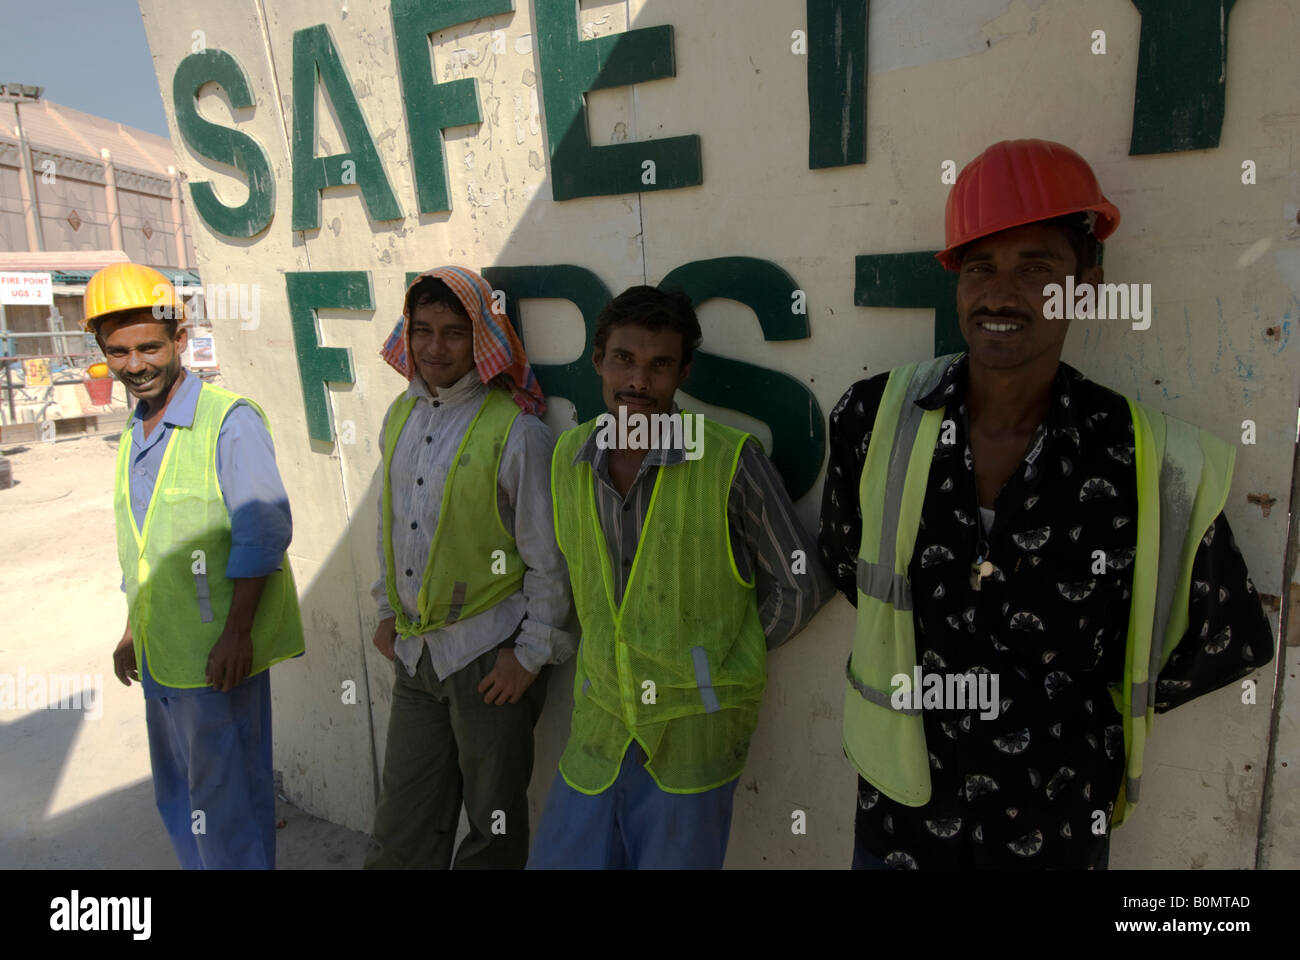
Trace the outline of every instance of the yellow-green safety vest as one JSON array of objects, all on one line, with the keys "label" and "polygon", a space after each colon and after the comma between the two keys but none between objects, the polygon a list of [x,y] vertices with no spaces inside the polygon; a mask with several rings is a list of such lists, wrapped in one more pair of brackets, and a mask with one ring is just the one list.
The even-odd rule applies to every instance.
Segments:
[{"label": "yellow-green safety vest", "polygon": [[[134,417],[119,441],[114,500],[118,552],[124,578],[137,665],[146,652],[149,672],[160,684],[184,688],[204,687],[208,655],[225,627],[235,583],[224,575],[232,546],[230,519],[219,484],[216,466],[218,436],[227,412],[240,400],[249,404],[271,428],[265,414],[256,402],[205,383],[200,388],[192,426],[174,426],[168,438],[143,526],[138,529],[129,500],[129,471]],[[304,638],[295,584],[286,553],[279,569],[267,577],[252,626],[253,659],[250,677],[304,651]]]},{"label": "yellow-green safety vest", "polygon": [[616,605],[610,560],[597,509],[591,464],[572,462],[597,425],[595,419],[563,433],[554,450],[551,479],[556,536],[567,561],[583,635],[578,651],[571,733],[558,767],[568,785],[585,794],[599,794],[615,781],[625,752],[635,737],[648,757],[646,769],[663,791],[680,794],[701,793],[731,781],[742,773],[766,681],[766,647],[752,581],[741,578],[731,553],[726,503],[747,434],[705,419],[702,458],[659,468],[622,601]]},{"label": "yellow-green safety vest", "polygon": [[[914,402],[934,389],[955,354],[892,370],[877,413],[860,482],[862,536],[857,567],[858,602],[855,641],[846,670],[843,739],[845,754],[858,773],[884,794],[908,806],[924,806],[932,793],[923,719],[918,710],[893,708],[891,679],[897,674],[911,675],[917,663],[912,598],[907,571],[913,553],[933,455],[945,410],[924,410]],[[1117,797],[1112,823],[1119,825],[1138,801],[1145,741],[1154,717],[1155,686],[1160,671],[1185,632],[1192,565],[1199,543],[1226,501],[1235,455],[1233,448],[1199,428],[1126,397],[1133,422],[1138,506],[1136,544],[1123,681],[1109,690],[1123,721],[1127,774]]]},{"label": "yellow-green safety vest", "polygon": [[404,392],[391,404],[384,441],[383,535],[386,564],[386,588],[399,636],[421,635],[471,617],[492,607],[521,587],[525,569],[513,538],[500,517],[497,496],[499,466],[511,427],[521,411],[506,390],[490,389],[462,438],[444,483],[438,519],[418,596],[418,622],[407,615],[397,592],[392,529],[393,521],[391,463],[399,437],[418,399]]}]

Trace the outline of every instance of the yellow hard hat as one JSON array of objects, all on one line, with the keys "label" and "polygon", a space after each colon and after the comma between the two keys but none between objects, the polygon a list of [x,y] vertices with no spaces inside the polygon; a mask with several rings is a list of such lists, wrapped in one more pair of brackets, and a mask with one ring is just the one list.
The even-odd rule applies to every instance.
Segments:
[{"label": "yellow hard hat", "polygon": [[109,265],[95,273],[86,285],[82,327],[88,332],[94,333],[96,323],[108,316],[129,310],[154,309],[159,319],[173,318],[179,321],[184,319],[183,304],[170,281],[161,273],[147,266],[128,262]]}]

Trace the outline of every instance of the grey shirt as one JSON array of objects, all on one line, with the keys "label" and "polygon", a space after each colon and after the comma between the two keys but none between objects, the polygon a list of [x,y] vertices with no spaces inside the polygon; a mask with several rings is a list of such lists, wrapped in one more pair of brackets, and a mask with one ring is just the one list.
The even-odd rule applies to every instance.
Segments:
[{"label": "grey shirt", "polygon": [[[746,580],[756,573],[755,586],[760,620],[768,649],[773,649],[797,634],[835,591],[821,563],[816,540],[802,528],[777,470],[752,438],[744,444],[728,496],[728,533],[738,572]],[[592,465],[597,513],[606,541],[615,587],[615,603],[621,602],[659,469],[672,469],[687,461],[680,441],[671,448],[649,449],[625,498],[614,487],[608,469],[610,450],[600,448],[596,430],[578,452],[572,463],[586,462]]]},{"label": "grey shirt", "polygon": [[[525,568],[522,588],[484,612],[422,635],[396,638],[395,653],[413,677],[423,648],[427,648],[435,672],[442,680],[508,639],[519,628],[515,650],[519,664],[536,674],[544,664],[563,662],[575,652],[578,637],[563,629],[572,609],[567,567],[555,541],[549,482],[554,439],[548,427],[535,416],[521,414],[512,426],[502,454],[497,481],[497,504],[503,524],[514,539]],[[417,399],[396,445],[391,466],[395,587],[407,617],[418,619],[418,596],[440,512],[445,480],[460,442],[489,391],[473,368],[463,379],[433,395],[417,374],[406,392]],[[383,503],[381,497],[378,536],[379,578],[370,589],[381,620],[393,615],[386,591],[386,561],[383,538]],[[387,432],[387,413],[379,437]]]}]

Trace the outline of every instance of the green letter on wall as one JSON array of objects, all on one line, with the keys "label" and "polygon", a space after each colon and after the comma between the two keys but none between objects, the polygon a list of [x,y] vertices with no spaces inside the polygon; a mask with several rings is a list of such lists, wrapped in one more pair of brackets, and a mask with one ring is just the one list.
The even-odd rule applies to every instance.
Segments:
[{"label": "green letter on wall", "polygon": [[1132,0],[1142,16],[1130,155],[1140,155],[1214,148],[1219,144],[1225,109],[1228,17],[1236,0]]},{"label": "green letter on wall", "polygon": [[[357,185],[370,216],[377,221],[401,219],[402,213],[391,188],[345,70],[326,26],[322,24],[294,32],[293,45],[293,125],[292,148],[293,204],[292,229],[311,230],[319,227],[319,192],[328,187]],[[326,157],[316,157],[316,89],[318,72],[351,151]]]},{"label": "green letter on wall", "polygon": [[943,269],[932,251],[896,254],[866,255],[856,257],[854,303],[860,307],[931,308],[935,311],[934,330],[934,356],[966,350],[966,344],[960,332],[955,305],[957,273]]},{"label": "green letter on wall", "polygon": [[419,210],[422,214],[452,210],[441,131],[450,127],[480,123],[482,119],[479,107],[477,80],[468,78],[438,83],[433,80],[428,35],[455,25],[513,11],[513,0],[393,0],[391,11]]},{"label": "green letter on wall", "polygon": [[814,169],[866,163],[866,67],[868,0],[806,0],[809,44],[807,66],[810,129],[809,138],[809,168]]},{"label": "green letter on wall", "polygon": [[243,239],[254,236],[270,226],[274,208],[274,180],[265,152],[252,137],[240,131],[204,120],[197,111],[197,95],[201,87],[210,82],[219,84],[226,92],[234,109],[254,107],[255,103],[242,68],[232,55],[222,50],[208,49],[187,56],[178,64],[173,81],[173,99],[177,127],[188,149],[206,159],[236,167],[247,179],[249,194],[243,205],[232,207],[221,203],[208,181],[190,182],[190,191],[195,210],[211,230],[226,236]]},{"label": "green letter on wall", "polygon": [[532,364],[542,390],[548,397],[557,396],[567,399],[575,405],[578,422],[582,423],[605,411],[600,381],[591,363],[592,338],[599,313],[612,298],[608,288],[594,273],[583,267],[568,265],[491,267],[479,271],[492,287],[506,292],[506,313],[528,350],[526,333],[520,324],[519,301],[527,299],[564,299],[576,304],[583,318],[585,330],[583,351],[576,359],[564,364]]},{"label": "green letter on wall", "polygon": [[[813,487],[825,454],[825,420],[815,395],[799,380],[778,371],[696,350],[691,375],[681,389],[700,400],[713,405],[741,411],[766,423],[772,431],[771,459],[782,476],[791,499],[798,500]],[[758,318],[766,341],[801,339],[811,336],[806,313],[793,312],[797,284],[787,272],[772,262],[745,257],[728,257],[688,263],[670,272],[658,285],[660,289],[680,288],[697,305],[716,297],[735,300],[750,308]]]},{"label": "green letter on wall", "polygon": [[291,320],[310,438],[328,443],[333,440],[332,418],[326,382],[354,383],[350,354],[347,348],[321,347],[319,329],[315,311],[319,308],[374,310],[369,273],[364,271],[319,271],[315,272],[286,272],[285,276]]},{"label": "green letter on wall", "polygon": [[552,195],[557,200],[678,188],[702,183],[699,136],[691,135],[597,147],[590,146],[584,98],[586,92],[675,76],[671,25],[643,28],[589,40],[579,40],[578,0],[535,0],[542,93],[551,161]]}]

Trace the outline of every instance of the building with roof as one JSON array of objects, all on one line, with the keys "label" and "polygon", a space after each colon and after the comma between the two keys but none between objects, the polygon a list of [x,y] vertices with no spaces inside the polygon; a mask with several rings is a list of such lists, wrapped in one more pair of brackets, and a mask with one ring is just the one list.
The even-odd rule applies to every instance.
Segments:
[{"label": "building with roof", "polygon": [[[11,423],[87,413],[83,389],[58,390],[61,381],[74,386],[81,382],[81,370],[99,358],[95,342],[81,334],[82,298],[86,282],[95,271],[108,264],[128,260],[157,268],[175,283],[199,286],[187,203],[169,139],[42,99],[40,87],[0,83],[0,274],[13,272],[50,274],[52,283],[52,303],[0,304],[0,356],[46,361],[47,368],[6,361],[0,388],[6,395],[0,406],[0,418]],[[122,387],[115,385],[113,406],[122,411],[125,398]],[[39,389],[26,389],[32,371],[38,371]]]}]

